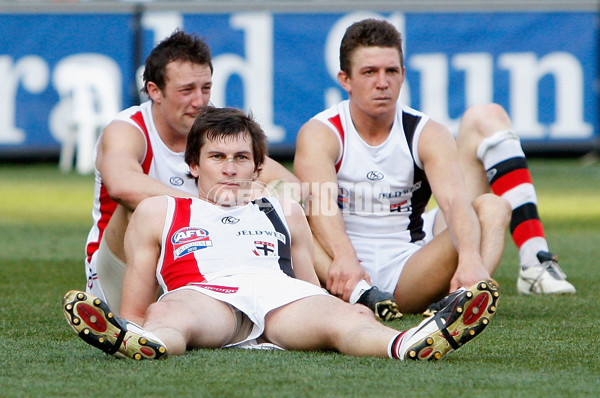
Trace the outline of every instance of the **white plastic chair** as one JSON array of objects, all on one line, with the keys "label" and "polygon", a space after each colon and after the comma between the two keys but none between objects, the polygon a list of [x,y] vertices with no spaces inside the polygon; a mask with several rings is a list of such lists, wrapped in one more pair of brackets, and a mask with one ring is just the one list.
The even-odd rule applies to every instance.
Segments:
[{"label": "white plastic chair", "polygon": [[93,155],[96,142],[99,135],[103,128],[111,121],[121,108],[122,96],[120,68],[114,60],[102,54],[90,53],[82,53],[66,57],[57,64],[53,73],[53,84],[61,99],[50,115],[50,130],[53,135],[61,144],[59,167],[61,171],[68,172],[72,170],[74,162],[76,171],[81,174],[88,174],[94,171],[94,162]]}]

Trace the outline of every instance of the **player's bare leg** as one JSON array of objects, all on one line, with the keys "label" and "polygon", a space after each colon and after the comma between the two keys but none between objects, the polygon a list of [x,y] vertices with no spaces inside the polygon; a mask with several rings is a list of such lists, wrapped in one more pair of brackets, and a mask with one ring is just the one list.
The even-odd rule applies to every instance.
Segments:
[{"label": "player's bare leg", "polygon": [[519,251],[520,270],[517,285],[520,294],[551,294],[576,293],[575,287],[566,280],[566,276],[558,264],[557,257],[550,252],[537,206],[537,196],[528,167],[525,155],[521,147],[519,138],[513,130],[511,121],[505,110],[497,104],[471,106],[463,116],[457,138],[459,161],[469,195],[473,198],[483,193],[492,191],[508,201],[512,208],[512,217],[510,225],[511,236]]},{"label": "player's bare leg", "polygon": [[282,348],[298,350],[326,350],[333,349],[346,354],[357,356],[366,356],[389,357],[398,359],[437,360],[474,338],[488,325],[496,312],[499,295],[497,286],[489,279],[476,284],[457,297],[445,308],[433,317],[423,321],[418,325],[401,333],[374,320],[368,311],[359,307],[350,305],[331,296],[313,296],[294,302],[270,312],[267,316],[264,338]]}]

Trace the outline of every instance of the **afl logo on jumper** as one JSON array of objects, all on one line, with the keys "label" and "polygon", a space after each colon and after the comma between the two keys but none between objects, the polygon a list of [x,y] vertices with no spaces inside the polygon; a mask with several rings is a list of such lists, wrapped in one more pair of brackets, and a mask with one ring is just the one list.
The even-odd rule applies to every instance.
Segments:
[{"label": "afl logo on jumper", "polygon": [[173,245],[173,254],[175,260],[186,255],[207,247],[212,247],[212,242],[210,239],[208,231],[200,228],[188,227],[180,229],[173,234],[171,238],[171,241]]},{"label": "afl logo on jumper", "polygon": [[184,180],[180,177],[174,176],[169,179],[170,183],[174,186],[181,186],[184,184]]},{"label": "afl logo on jumper", "polygon": [[378,171],[369,171],[366,176],[366,178],[372,181],[378,181],[383,179],[384,177],[383,173],[382,173]]}]

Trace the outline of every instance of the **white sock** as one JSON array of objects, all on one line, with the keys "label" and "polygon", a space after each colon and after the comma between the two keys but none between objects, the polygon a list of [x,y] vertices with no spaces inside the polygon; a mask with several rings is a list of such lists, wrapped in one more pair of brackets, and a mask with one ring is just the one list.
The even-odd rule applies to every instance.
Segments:
[{"label": "white sock", "polygon": [[413,328],[407,330],[397,335],[391,339],[388,345],[388,356],[393,359],[404,360],[404,356],[407,349],[406,347],[403,347],[403,343],[411,337],[412,337],[415,332],[417,328],[413,326]]},{"label": "white sock", "polygon": [[151,340],[153,340],[157,342],[166,347],[166,346],[163,341],[154,334],[154,333],[147,330],[133,322],[129,321],[127,321],[127,329]]},{"label": "white sock", "polygon": [[353,290],[349,299],[349,303],[352,304],[356,304],[356,303],[364,291],[365,291],[371,288],[371,284],[370,286],[364,279],[360,281],[359,281]]},{"label": "white sock", "polygon": [[519,251],[520,263],[521,267],[524,269],[540,264],[537,254],[540,251],[549,251],[547,241],[543,238],[539,237],[535,237],[526,241],[521,247]]}]

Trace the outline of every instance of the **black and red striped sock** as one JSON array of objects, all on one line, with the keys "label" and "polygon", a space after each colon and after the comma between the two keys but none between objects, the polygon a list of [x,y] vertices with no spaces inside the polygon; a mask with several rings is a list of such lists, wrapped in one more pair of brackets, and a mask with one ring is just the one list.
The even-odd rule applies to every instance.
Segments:
[{"label": "black and red striped sock", "polygon": [[522,148],[517,136],[512,131],[501,131],[485,139],[479,147],[478,156],[484,165],[491,188],[494,193],[504,198],[511,204],[512,212],[510,231],[514,242],[519,249],[520,262],[522,266],[529,266],[539,263],[536,256],[540,250],[548,251],[543,226],[538,213],[537,202],[537,196]]}]

